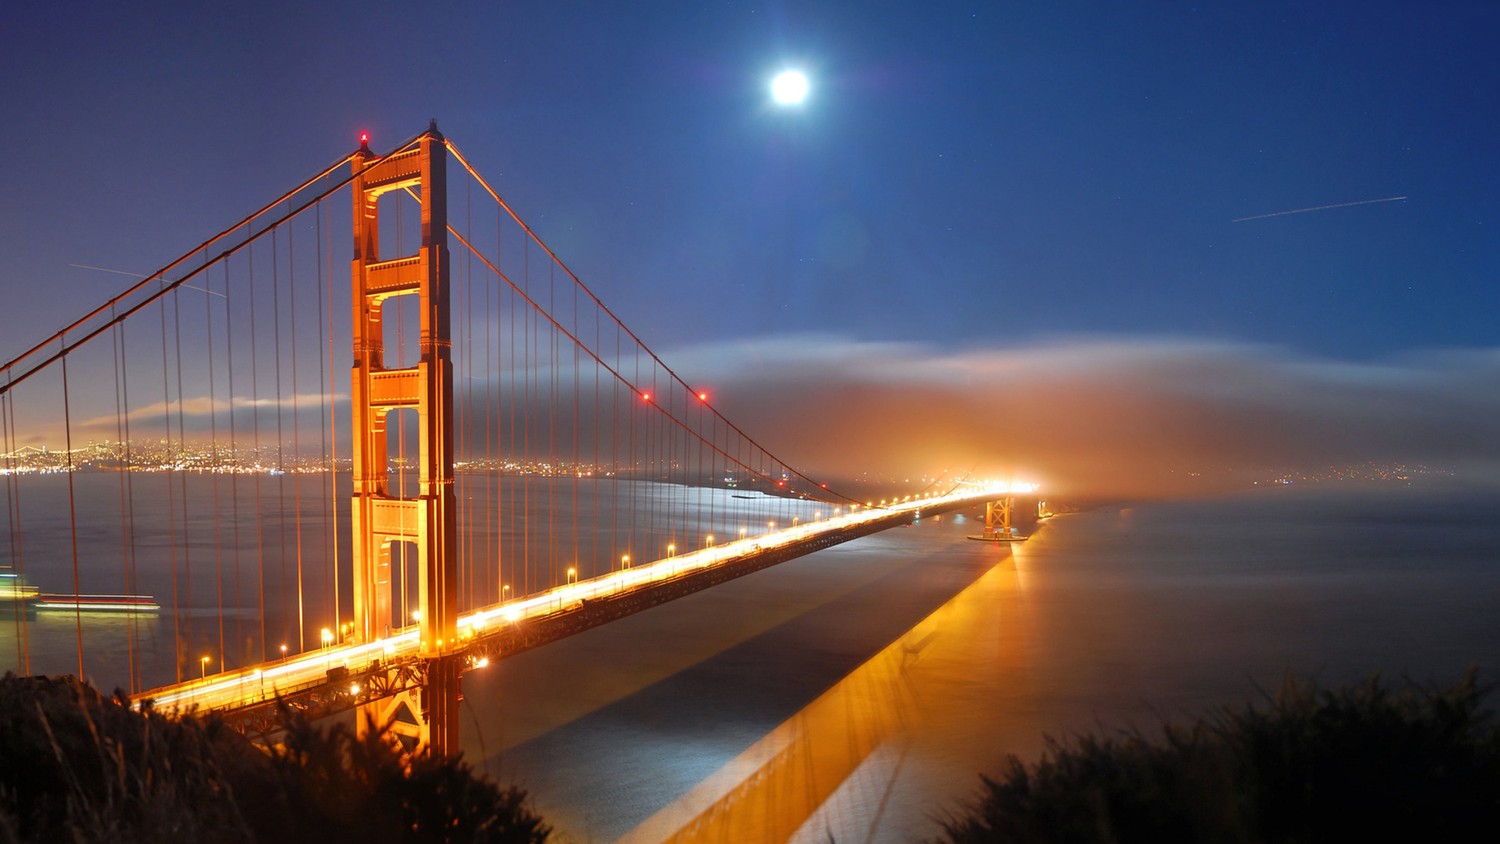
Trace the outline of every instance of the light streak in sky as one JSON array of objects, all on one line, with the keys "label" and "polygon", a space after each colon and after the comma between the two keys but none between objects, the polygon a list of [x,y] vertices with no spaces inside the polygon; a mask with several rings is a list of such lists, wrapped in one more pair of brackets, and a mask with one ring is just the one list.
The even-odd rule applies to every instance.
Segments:
[{"label": "light streak in sky", "polygon": [[[148,278],[145,275],[132,272],[89,265],[71,263],[68,265],[73,267],[123,275],[139,278]],[[185,287],[223,298],[228,298],[224,294],[202,287],[184,283],[179,286]]]},{"label": "light streak in sky", "polygon": [[1281,211],[1232,219],[1232,222],[1241,222],[1295,214],[1340,208],[1407,200],[1408,196],[1395,196],[1384,198],[1363,200]]}]

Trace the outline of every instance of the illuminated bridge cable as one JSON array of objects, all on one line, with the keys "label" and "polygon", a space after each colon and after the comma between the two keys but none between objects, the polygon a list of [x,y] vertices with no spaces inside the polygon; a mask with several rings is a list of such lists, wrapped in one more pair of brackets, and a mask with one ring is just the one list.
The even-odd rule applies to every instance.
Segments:
[{"label": "illuminated bridge cable", "polygon": [[[450,227],[449,231],[466,248],[471,252],[530,306],[530,314],[546,320],[558,331],[580,346],[595,362],[623,385],[630,388],[637,398],[651,405],[667,420],[694,436],[698,436],[685,422],[669,413],[663,406],[663,402],[644,399],[644,395],[652,395],[650,388],[642,390],[633,385],[642,382],[637,362],[637,376],[632,380],[602,358],[597,352],[589,348],[575,335],[563,326],[525,291],[481,253],[460,233]],[[773,489],[777,486],[776,480],[773,476],[774,469],[764,465],[757,467],[744,460],[735,458],[710,441],[709,446],[725,457],[734,461],[747,471],[768,482]],[[787,465],[777,459],[713,410],[716,417],[740,434],[741,441],[753,446],[757,452],[779,465]],[[527,433],[522,445],[522,453],[530,453],[529,433],[531,424],[529,413],[523,420],[523,427]],[[851,502],[855,500],[822,488],[822,492]],[[533,401],[538,397],[530,394],[530,385],[534,379],[528,378],[526,400]],[[634,414],[630,414],[632,434],[631,439],[634,443]],[[651,355],[650,351],[637,342],[637,350]],[[529,366],[532,352],[528,347],[526,362]],[[648,436],[647,445],[649,456],[650,440]],[[684,384],[679,384],[685,389],[690,389]],[[652,356],[653,363],[660,365]],[[634,446],[629,450],[634,454]],[[804,477],[798,472],[797,477]]]},{"label": "illuminated bridge cable", "polygon": [[[11,360],[0,368],[7,376],[6,382],[0,385],[0,393],[9,391],[73,350],[86,344],[114,325],[125,320],[190,280],[210,265],[245,248],[265,233],[299,214],[310,205],[341,189],[353,180],[353,175],[345,177],[294,209],[268,223],[257,232],[249,228],[253,222],[347,164],[354,155],[350,153],[312,178],[155,272],[143,278],[129,288]],[[195,255],[207,254],[207,250],[220,244],[243,227],[245,239],[222,247],[204,266],[185,266]],[[122,310],[117,310],[154,283],[159,288]],[[90,324],[107,311],[113,315],[96,326]],[[185,272],[181,277],[168,281],[167,275],[180,270]],[[68,335],[87,328],[81,337],[69,340]],[[48,355],[48,349],[55,345],[57,349]]]}]

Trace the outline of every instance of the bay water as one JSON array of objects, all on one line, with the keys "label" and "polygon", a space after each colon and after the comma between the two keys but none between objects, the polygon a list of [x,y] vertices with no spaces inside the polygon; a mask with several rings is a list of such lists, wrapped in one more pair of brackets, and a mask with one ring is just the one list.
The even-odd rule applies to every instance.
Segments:
[{"label": "bay water", "polygon": [[1159,725],[1270,697],[1287,676],[1333,685],[1382,677],[1446,685],[1476,667],[1482,681],[1500,676],[1500,505],[1496,490],[1427,484],[1274,487],[1211,500],[1104,507],[1048,520],[1028,541],[1004,547],[967,539],[979,529],[976,513],[933,517],[790,562],[466,675],[464,745],[467,757],[501,780],[525,786],[565,841],[766,840],[910,841],[937,834],[937,821],[977,792],[979,772],[999,774],[1010,756],[1035,761],[1047,738]]},{"label": "bay water", "polygon": [[[1500,489],[1420,479],[1412,485],[1348,483],[1266,488],[1214,499],[1104,506],[1047,520],[1023,543],[1000,545],[968,539],[981,529],[979,511],[934,516],[782,564],[469,673],[464,677],[463,743],[466,759],[502,782],[522,785],[564,841],[769,840],[907,841],[934,835],[939,819],[977,791],[979,772],[1000,773],[1011,755],[1034,761],[1053,737],[1154,725],[1268,697],[1289,674],[1331,685],[1383,677],[1446,685],[1473,668],[1492,683],[1500,670]],[[285,495],[287,480],[260,479],[262,500],[281,489],[268,513],[212,518],[232,495],[254,498],[254,482],[163,476],[133,478],[142,485],[177,483],[175,520],[193,540],[195,569],[178,611],[143,619],[39,613],[28,621],[0,619],[0,669],[54,672],[76,671],[75,639],[85,641],[85,674],[106,690],[125,683],[132,646],[147,684],[198,669],[196,652],[240,637],[247,656],[298,632],[286,587],[302,550],[308,583],[303,629],[316,630],[334,591],[324,556],[345,516],[324,505],[326,483],[307,479],[307,500]],[[25,478],[27,573],[55,592],[71,586],[71,553],[63,478]],[[89,540],[109,547],[122,522],[117,502],[80,519],[82,591],[116,591],[121,561],[87,552]],[[170,535],[147,530],[135,538],[136,589],[165,597],[173,587],[170,565],[188,563]],[[706,503],[726,536],[743,517],[731,508],[748,502],[722,495]],[[578,499],[548,492],[529,518],[565,518]],[[495,546],[517,541],[527,516],[498,512]],[[109,499],[117,476],[79,476],[85,495]],[[261,591],[278,598],[262,632],[258,609]],[[219,593],[227,595],[227,633],[219,634]],[[646,529],[641,543],[663,544],[670,534]],[[168,507],[165,487],[140,499]],[[515,575],[497,568],[491,589]],[[585,484],[584,509],[596,509]]]}]

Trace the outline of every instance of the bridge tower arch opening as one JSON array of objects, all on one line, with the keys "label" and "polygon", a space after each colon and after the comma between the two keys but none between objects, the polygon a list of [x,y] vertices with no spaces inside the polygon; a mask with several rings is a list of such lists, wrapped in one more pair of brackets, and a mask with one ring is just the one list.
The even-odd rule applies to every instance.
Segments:
[{"label": "bridge tower arch opening", "polygon": [[[357,721],[361,732],[388,725],[408,749],[443,754],[458,752],[460,654],[457,650],[458,584],[456,563],[457,531],[453,467],[454,455],[453,380],[446,200],[446,145],[434,122],[412,147],[378,158],[365,145],[353,156],[352,368],[353,484],[351,515],[353,534],[353,637],[365,643],[391,636],[392,590],[391,553],[392,543],[411,543],[417,574],[417,596],[413,609],[419,631],[421,668],[427,680],[423,694],[363,705]],[[421,238],[416,254],[381,257],[381,197],[398,190],[420,202]],[[417,430],[415,496],[391,490],[388,416],[394,411],[415,410]],[[413,297],[419,310],[419,356],[414,365],[403,365],[387,347],[384,312],[387,301],[400,296]]]}]

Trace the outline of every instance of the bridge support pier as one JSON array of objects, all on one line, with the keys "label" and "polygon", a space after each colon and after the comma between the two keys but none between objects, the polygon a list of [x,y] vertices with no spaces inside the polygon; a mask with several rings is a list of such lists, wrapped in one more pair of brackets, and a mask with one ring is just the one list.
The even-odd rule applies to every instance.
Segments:
[{"label": "bridge support pier", "polygon": [[357,732],[362,737],[373,732],[382,732],[393,747],[403,754],[429,753],[435,755],[453,755],[460,751],[460,722],[458,705],[461,700],[461,678],[464,658],[456,653],[423,660],[417,672],[421,678],[421,684],[361,705],[357,709]]}]

